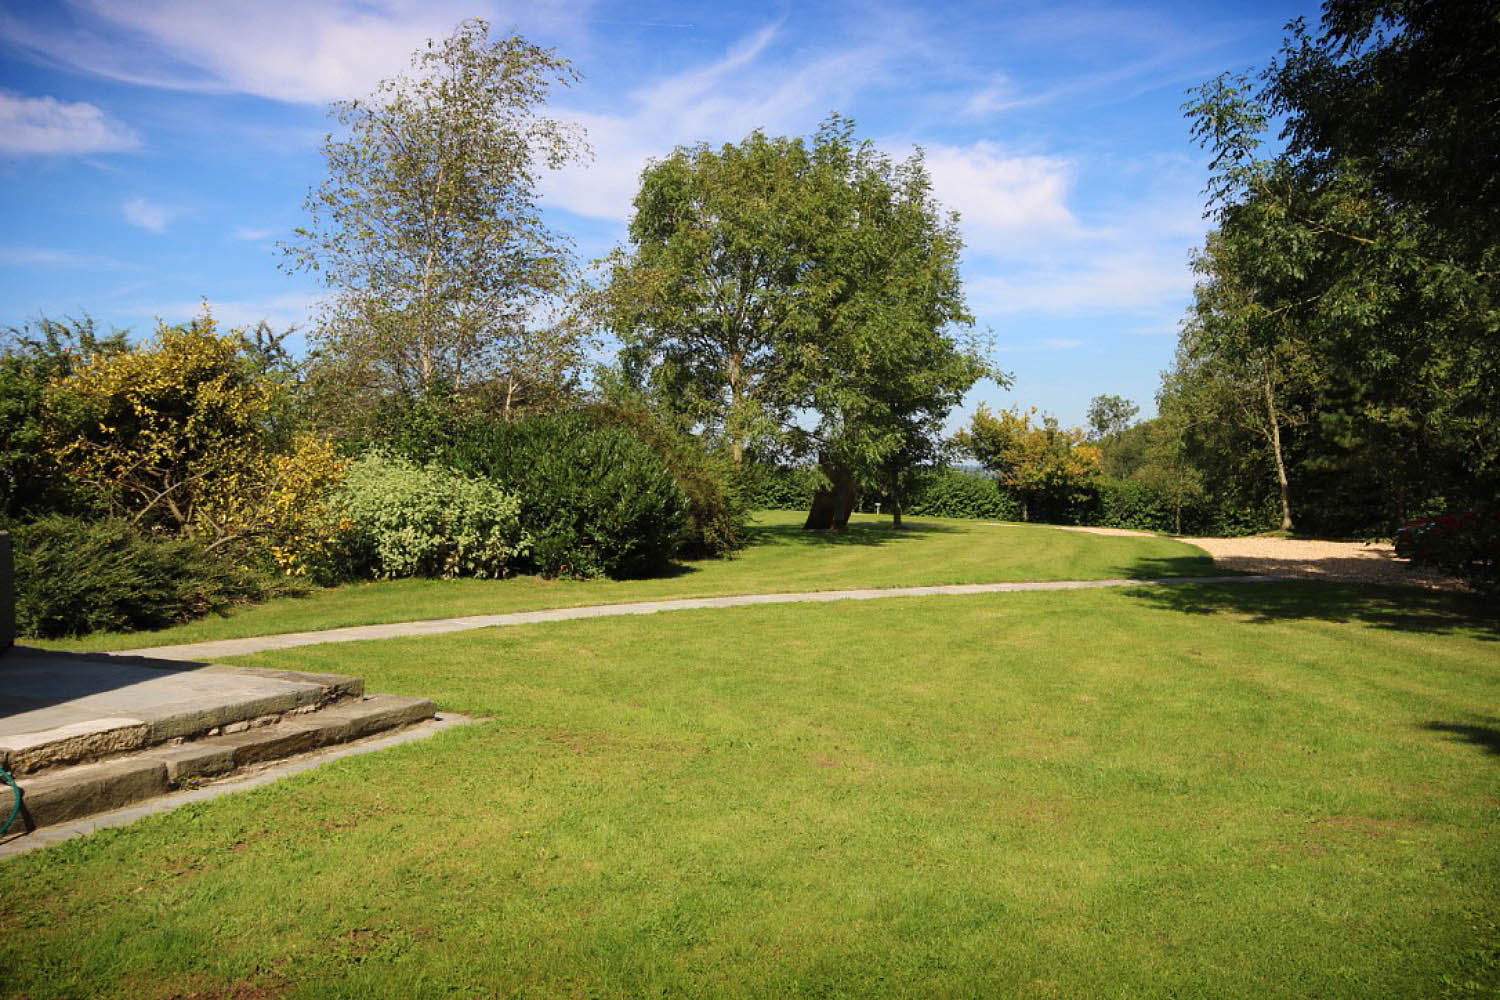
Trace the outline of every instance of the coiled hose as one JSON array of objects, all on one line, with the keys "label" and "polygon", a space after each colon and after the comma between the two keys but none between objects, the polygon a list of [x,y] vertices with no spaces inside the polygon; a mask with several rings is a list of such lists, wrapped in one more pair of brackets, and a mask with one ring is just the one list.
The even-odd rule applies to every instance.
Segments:
[{"label": "coiled hose", "polygon": [[11,788],[13,795],[13,804],[9,816],[0,827],[0,836],[4,835],[21,811],[22,796],[21,791],[13,778],[4,768],[0,768],[0,779]]}]

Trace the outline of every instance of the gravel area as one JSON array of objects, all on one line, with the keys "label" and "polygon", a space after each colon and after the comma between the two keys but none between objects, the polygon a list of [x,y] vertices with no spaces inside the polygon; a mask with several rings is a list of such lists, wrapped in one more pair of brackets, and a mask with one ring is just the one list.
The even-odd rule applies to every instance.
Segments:
[{"label": "gravel area", "polygon": [[[1184,537],[1178,540],[1197,546],[1213,557],[1216,568],[1266,575],[1275,575],[1314,579],[1420,586],[1432,589],[1466,589],[1460,579],[1411,566],[1406,560],[1396,558],[1391,543],[1339,542],[1252,536],[1233,538],[1206,538]],[[1107,535],[1138,535],[1147,533],[1111,528],[1068,527],[1064,529]]]}]

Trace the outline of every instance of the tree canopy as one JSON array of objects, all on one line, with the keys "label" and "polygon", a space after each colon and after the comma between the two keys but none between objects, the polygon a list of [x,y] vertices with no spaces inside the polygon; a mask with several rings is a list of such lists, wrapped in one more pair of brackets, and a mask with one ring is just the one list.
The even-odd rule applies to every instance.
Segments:
[{"label": "tree canopy", "polygon": [[1086,442],[1083,431],[1062,428],[1055,417],[1043,414],[1039,425],[1032,423],[1036,408],[1025,411],[1013,408],[994,413],[982,404],[973,416],[968,427],[957,432],[954,443],[997,477],[999,483],[1013,491],[1021,502],[1022,520],[1029,520],[1043,506],[1069,507],[1074,493],[1089,485],[1100,473],[1101,456],[1098,448]]},{"label": "tree canopy", "polygon": [[[1382,531],[1423,508],[1480,501],[1500,490],[1500,327],[1494,291],[1500,263],[1500,183],[1495,182],[1500,91],[1491,68],[1500,46],[1500,4],[1333,0],[1325,5],[1321,33],[1295,21],[1282,51],[1258,79],[1226,74],[1198,89],[1186,108],[1197,136],[1213,155],[1208,195],[1216,228],[1198,262],[1201,283],[1169,389],[1224,400],[1226,410],[1250,411],[1231,403],[1259,373],[1263,414],[1244,423],[1248,439],[1262,438],[1263,469],[1280,479],[1283,527],[1291,523],[1290,497],[1302,496],[1313,530],[1338,533]],[[1269,121],[1283,119],[1283,151],[1266,155]]]},{"label": "tree canopy", "polygon": [[1087,415],[1089,426],[1089,440],[1096,442],[1120,434],[1129,428],[1139,412],[1139,407],[1131,401],[1120,396],[1104,394],[1093,397],[1088,408]]},{"label": "tree canopy", "polygon": [[684,417],[720,439],[739,461],[752,447],[816,460],[824,477],[808,527],[839,527],[846,523],[860,485],[900,486],[903,471],[933,456],[942,418],[977,379],[992,372],[974,342],[953,333],[972,324],[961,290],[956,216],[937,206],[920,153],[898,164],[856,136],[852,120],[834,115],[808,141],[752,134],[738,145],[685,147],[647,168],[635,206],[630,248],[615,255],[606,300],[612,327],[623,342],[626,370],[678,405]]}]

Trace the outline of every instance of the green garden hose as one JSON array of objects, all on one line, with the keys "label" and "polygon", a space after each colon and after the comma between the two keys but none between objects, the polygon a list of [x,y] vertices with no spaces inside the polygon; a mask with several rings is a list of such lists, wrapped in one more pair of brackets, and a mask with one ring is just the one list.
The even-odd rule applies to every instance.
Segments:
[{"label": "green garden hose", "polygon": [[13,794],[13,804],[10,814],[2,826],[0,824],[0,836],[4,835],[20,812],[22,799],[21,791],[13,778],[4,768],[0,768],[0,779],[11,787]]}]

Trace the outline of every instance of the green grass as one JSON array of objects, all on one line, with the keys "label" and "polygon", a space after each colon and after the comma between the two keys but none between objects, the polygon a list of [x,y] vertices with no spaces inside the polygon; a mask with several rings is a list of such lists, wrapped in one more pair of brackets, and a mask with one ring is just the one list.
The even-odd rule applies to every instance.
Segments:
[{"label": "green grass", "polygon": [[1201,550],[1169,539],[1152,537],[1100,537],[1041,526],[908,518],[908,529],[896,533],[887,520],[858,516],[844,534],[812,533],[801,530],[802,513],[763,511],[751,529],[751,545],[730,559],[707,560],[679,566],[669,577],[634,581],[551,581],[530,577],[499,581],[459,580],[404,580],[346,586],[246,607],[160,632],[94,635],[80,640],[27,641],[45,648],[93,652],[393,622],[539,609],[689,597],[1006,581],[1038,581],[1213,574],[1212,562]]},{"label": "green grass", "polygon": [[1461,598],[1310,583],[1043,593],[733,609],[491,630],[430,639],[311,647],[241,662],[364,674],[370,689],[428,695],[487,722],[0,863],[0,991],[28,996],[478,996],[1493,997],[1500,971],[1500,623]]}]

